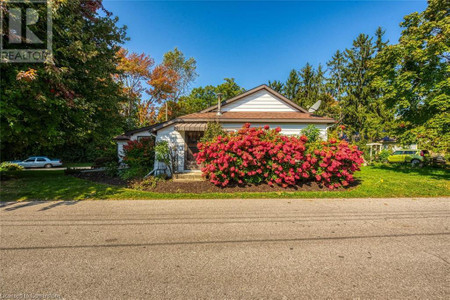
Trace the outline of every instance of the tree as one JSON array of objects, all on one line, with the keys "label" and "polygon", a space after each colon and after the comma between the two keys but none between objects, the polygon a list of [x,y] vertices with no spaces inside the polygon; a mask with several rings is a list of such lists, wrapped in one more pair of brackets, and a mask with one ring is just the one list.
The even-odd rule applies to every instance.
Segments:
[{"label": "tree", "polygon": [[369,62],[375,50],[372,43],[372,38],[365,34],[360,34],[353,42],[353,47],[345,50],[345,56],[347,63],[344,70],[345,90],[345,95],[342,99],[343,117],[342,121],[356,138],[364,139],[364,122],[367,120],[368,106],[372,96],[373,96],[372,89],[370,84],[371,80],[369,73]]},{"label": "tree", "polygon": [[145,83],[151,79],[152,73],[152,68],[154,65],[154,60],[149,56],[144,53],[140,54],[130,53],[125,48],[120,48],[117,54],[118,60],[116,79],[122,84],[126,98],[126,100],[123,104],[122,112],[125,117],[130,128],[141,125],[147,121],[148,119],[144,112],[150,108],[151,102],[142,100],[143,92],[147,91]]},{"label": "tree", "polygon": [[227,134],[226,133],[223,129],[221,124],[218,122],[208,122],[207,124],[207,128],[205,131],[203,137],[199,140],[202,142],[208,142],[213,141],[216,137],[220,136],[224,136]]},{"label": "tree", "polygon": [[318,110],[313,113],[322,116],[328,116],[338,118],[340,110],[339,104],[330,92],[327,82],[326,74],[321,64],[320,63],[316,71],[312,65],[308,63],[298,72],[294,69],[291,71],[286,83],[282,83],[279,81],[269,81],[268,86],[279,92],[286,97],[293,100],[303,107],[308,108],[320,100],[321,104]]},{"label": "tree", "polygon": [[320,131],[315,125],[311,124],[309,124],[309,125],[300,131],[301,135],[305,135],[308,139],[307,142],[309,143],[313,143],[317,141],[320,137]]},{"label": "tree", "polygon": [[329,76],[327,80],[328,89],[331,95],[339,101],[342,99],[344,92],[344,73],[347,62],[344,55],[341,51],[337,50],[333,56],[332,56],[331,60],[327,62],[328,72]]},{"label": "tree", "polygon": [[450,16],[448,12],[448,2],[441,0],[430,0],[425,11],[411,14],[406,16],[401,24],[403,30],[398,44],[387,46],[379,53],[373,63],[374,85],[383,91],[383,100],[388,109],[394,110],[397,118],[395,132],[403,143],[419,142],[421,146],[448,153],[450,142],[450,85],[449,81],[450,43]]},{"label": "tree", "polygon": [[375,46],[377,53],[380,52],[388,45],[389,41],[390,40],[384,41],[383,39],[385,32],[381,27],[378,27],[375,33],[375,39],[376,37]]},{"label": "tree", "polygon": [[[178,91],[180,79],[180,74],[175,70],[169,67],[164,64],[161,64],[154,68],[152,72],[151,77],[148,83],[150,86],[148,93],[151,97],[156,103],[161,104],[160,109],[158,116],[158,121],[166,121],[168,117],[161,118],[161,111],[166,105],[168,101],[176,102],[174,96]],[[165,116],[167,116],[167,109],[164,109]]]},{"label": "tree", "polygon": [[[123,131],[123,119],[119,113],[119,106],[124,100],[120,85],[110,75],[115,74],[117,65],[116,56],[119,46],[125,39],[125,28],[120,28],[116,25],[117,19],[104,9],[101,1],[89,1],[74,0],[61,2],[53,2],[53,56],[45,64],[0,64],[1,132],[1,147],[2,159],[20,158],[28,154],[62,155],[62,159],[93,159],[114,146],[110,138]],[[44,33],[46,28],[35,28],[37,35]],[[46,14],[46,9],[42,9],[38,14]]]},{"label": "tree", "polygon": [[269,79],[268,86],[279,93],[283,94],[284,88],[284,84],[280,81],[276,80],[271,82]]},{"label": "tree", "polygon": [[295,69],[292,69],[286,82],[284,85],[284,89],[283,93],[287,98],[297,102],[300,89],[301,82],[298,73]]},{"label": "tree", "polygon": [[180,96],[186,92],[190,84],[195,80],[198,75],[196,72],[196,61],[193,57],[186,59],[183,53],[176,48],[172,51],[168,51],[164,56],[162,65],[171,70],[175,71],[179,75],[178,80],[176,84],[176,92],[173,97],[176,102]]},{"label": "tree", "polygon": [[315,83],[316,85],[315,73],[314,68],[308,63],[299,71],[300,83],[300,88],[297,97],[299,105],[306,108],[314,104],[317,100],[317,94]]},{"label": "tree", "polygon": [[178,102],[180,98],[186,91],[197,75],[195,71],[196,67],[196,62],[194,58],[186,59],[183,53],[176,48],[166,53],[161,64],[154,66],[154,61],[148,55],[132,53],[130,54],[125,49],[118,52],[119,61],[117,78],[124,88],[125,95],[127,99],[126,106],[126,116],[129,124],[135,125],[130,127],[140,126],[144,126],[176,117],[179,113],[179,107]]},{"label": "tree", "polygon": [[[347,133],[350,139],[358,141],[375,141],[389,134],[389,130],[393,117],[391,111],[387,110],[380,99],[382,91],[373,85],[374,78],[371,69],[371,63],[376,54],[376,44],[373,43],[373,38],[365,34],[360,34],[353,42],[353,46],[344,52],[344,63],[339,71],[342,76],[342,83],[343,91],[340,95],[340,105],[342,109],[340,123],[345,125]],[[382,35],[378,29],[378,43],[383,43]]]},{"label": "tree", "polygon": [[222,100],[230,99],[244,92],[244,89],[237,84],[233,78],[225,78],[223,83],[219,85],[215,86],[210,85],[203,87],[194,88],[188,96],[181,97],[179,102],[179,106],[178,115],[193,113],[207,108],[213,105],[217,104],[218,93],[222,93]]},{"label": "tree", "polygon": [[321,103],[318,110],[314,112],[312,112],[316,115],[321,116],[325,116],[330,117],[336,120],[340,120],[341,114],[342,109],[338,101],[329,93],[323,93],[319,95],[317,99],[321,101]]},{"label": "tree", "polygon": [[175,49],[164,54],[164,57],[161,66],[166,72],[165,77],[159,77],[158,81],[163,78],[168,78],[171,83],[171,79],[176,79],[173,83],[174,84],[171,92],[164,91],[164,97],[160,97],[159,103],[161,103],[158,115],[158,121],[165,121],[169,119],[169,115],[175,116],[175,113],[169,114],[169,101],[176,103],[182,95],[186,93],[191,83],[195,80],[198,75],[196,72],[196,61],[193,57],[186,59],[183,53],[175,47]]}]

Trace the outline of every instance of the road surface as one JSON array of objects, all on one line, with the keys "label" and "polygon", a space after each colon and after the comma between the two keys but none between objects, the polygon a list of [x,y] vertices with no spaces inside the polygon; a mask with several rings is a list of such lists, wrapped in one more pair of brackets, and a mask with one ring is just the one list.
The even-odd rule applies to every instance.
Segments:
[{"label": "road surface", "polygon": [[267,200],[205,200],[48,202],[2,203],[0,210],[0,261],[1,265],[0,284],[1,298],[40,297],[46,299],[295,299],[353,298],[401,299],[410,298],[450,299],[450,198],[423,199]]}]

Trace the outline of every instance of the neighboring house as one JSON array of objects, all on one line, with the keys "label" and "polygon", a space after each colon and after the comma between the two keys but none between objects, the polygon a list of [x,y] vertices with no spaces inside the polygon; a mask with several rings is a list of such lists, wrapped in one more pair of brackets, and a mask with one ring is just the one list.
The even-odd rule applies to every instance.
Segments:
[{"label": "neighboring house", "polygon": [[381,145],[382,149],[390,150],[394,151],[402,149],[406,149],[417,150],[419,145],[415,144],[403,145],[398,142],[395,138],[386,137],[382,139],[379,142],[382,146]]},{"label": "neighboring house", "polygon": [[197,144],[205,131],[208,122],[219,122],[225,131],[234,131],[240,129],[246,122],[255,127],[261,127],[268,124],[271,128],[281,127],[281,134],[290,135],[299,135],[302,129],[313,123],[319,130],[323,139],[327,139],[327,128],[336,122],[331,118],[315,116],[282,95],[265,85],[261,85],[242,94],[197,113],[181,116],[176,119],[127,132],[123,135],[116,137],[119,159],[123,154],[123,146],[130,140],[135,140],[142,137],[155,136],[156,142],[164,140],[168,141],[177,154],[177,165],[175,169],[179,172],[188,172],[199,168],[195,161],[194,154],[198,151]]},{"label": "neighboring house", "polygon": [[369,148],[369,156],[371,161],[373,156],[378,154],[383,150],[388,150],[394,152],[394,151],[406,149],[417,150],[418,148],[417,144],[402,145],[398,143],[396,139],[388,137],[384,137],[384,138],[378,141],[379,142],[374,142],[366,144]]}]

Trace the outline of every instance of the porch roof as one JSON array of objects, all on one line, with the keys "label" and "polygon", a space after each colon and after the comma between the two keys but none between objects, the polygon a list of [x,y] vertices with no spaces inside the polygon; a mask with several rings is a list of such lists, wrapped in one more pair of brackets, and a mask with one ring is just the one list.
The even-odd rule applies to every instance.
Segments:
[{"label": "porch roof", "polygon": [[179,123],[175,125],[174,129],[177,131],[205,131],[207,127],[207,124],[205,123]]}]

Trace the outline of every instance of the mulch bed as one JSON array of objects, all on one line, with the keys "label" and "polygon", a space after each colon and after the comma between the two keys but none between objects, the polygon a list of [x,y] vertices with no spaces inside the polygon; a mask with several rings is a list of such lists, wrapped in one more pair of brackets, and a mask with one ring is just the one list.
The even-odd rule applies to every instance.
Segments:
[{"label": "mulch bed", "polygon": [[[197,194],[206,193],[224,193],[247,192],[285,192],[308,191],[328,191],[329,189],[321,186],[314,182],[304,184],[285,188],[278,186],[271,187],[267,184],[251,185],[239,185],[229,186],[224,188],[216,186],[207,181],[182,181],[162,180],[157,183],[156,187],[144,189],[148,191],[162,193],[193,193]],[[70,174],[71,176],[96,182],[101,183],[125,187],[130,187],[130,183],[117,177],[111,177],[102,172],[91,172],[87,173],[80,173]],[[357,185],[358,182],[355,183],[345,188],[334,189],[336,190],[344,190]]]},{"label": "mulch bed", "polygon": [[304,184],[300,186],[293,186],[285,188],[277,186],[272,187],[267,184],[251,185],[239,185],[223,187],[219,187],[207,181],[197,181],[187,182],[166,180],[158,182],[157,186],[148,191],[164,193],[194,193],[198,194],[205,193],[224,193],[247,192],[284,192],[307,191],[312,191],[329,190],[321,187],[314,182],[308,184]]}]

